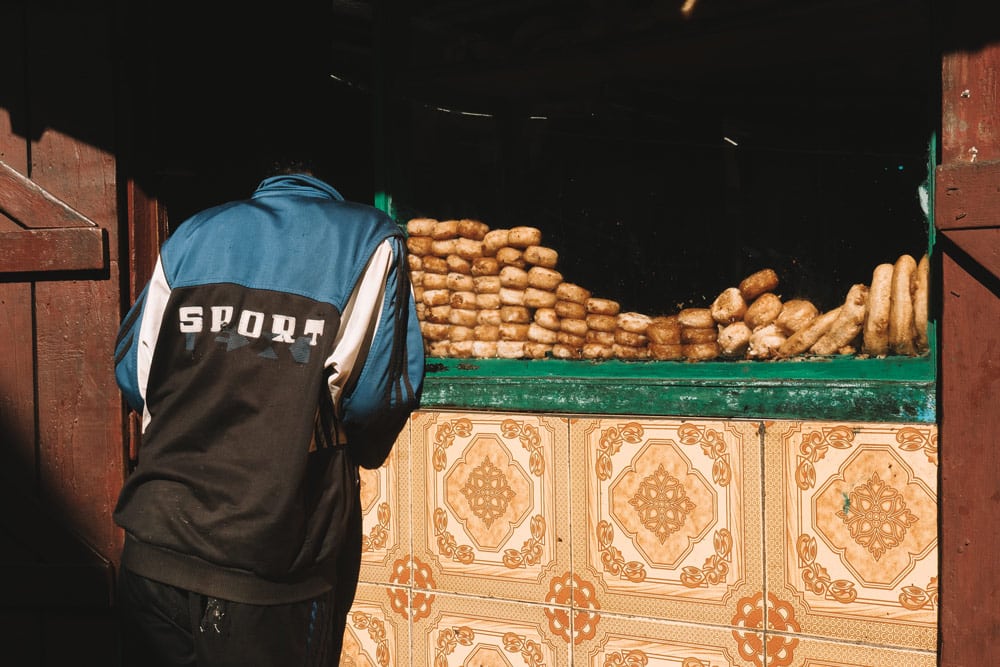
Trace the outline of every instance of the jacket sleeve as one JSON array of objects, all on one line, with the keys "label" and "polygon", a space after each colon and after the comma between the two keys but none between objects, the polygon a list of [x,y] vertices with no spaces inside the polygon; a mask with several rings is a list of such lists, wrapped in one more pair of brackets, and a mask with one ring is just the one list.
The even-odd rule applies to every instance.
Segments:
[{"label": "jacket sleeve", "polygon": [[116,380],[129,407],[143,416],[143,431],[150,418],[145,408],[145,398],[150,365],[164,309],[170,294],[170,288],[165,277],[161,261],[158,260],[151,278],[121,323],[117,338],[115,352],[115,370]]},{"label": "jacket sleeve", "polygon": [[380,245],[370,260],[363,276],[345,308],[333,353],[326,362],[331,371],[329,384],[340,427],[355,462],[366,468],[376,468],[383,463],[412,411],[418,407],[424,379],[424,358],[423,343],[409,281],[405,247],[400,237],[391,237]]}]

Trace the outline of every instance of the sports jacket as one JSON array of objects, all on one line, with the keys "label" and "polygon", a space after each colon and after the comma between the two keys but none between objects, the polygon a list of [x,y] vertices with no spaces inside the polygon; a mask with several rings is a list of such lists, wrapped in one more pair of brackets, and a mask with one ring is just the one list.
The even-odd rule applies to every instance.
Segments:
[{"label": "sports jacket", "polygon": [[116,347],[116,379],[129,405],[142,415],[142,437],[137,466],[125,481],[113,517],[127,531],[122,563],[140,575],[210,596],[253,604],[285,603],[309,598],[329,590],[336,580],[335,563],[346,523],[359,510],[357,465],[374,468],[382,464],[412,410],[418,407],[424,372],[423,345],[409,283],[403,232],[387,216],[370,206],[347,202],[329,185],[307,174],[264,179],[250,199],[220,205],[186,219],[162,246],[154,274],[122,323]]}]

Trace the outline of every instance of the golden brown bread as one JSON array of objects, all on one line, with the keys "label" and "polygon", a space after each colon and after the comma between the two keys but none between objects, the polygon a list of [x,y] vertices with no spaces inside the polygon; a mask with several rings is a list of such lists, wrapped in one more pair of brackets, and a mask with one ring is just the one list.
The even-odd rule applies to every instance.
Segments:
[{"label": "golden brown bread", "polygon": [[752,301],[761,294],[773,291],[777,288],[779,281],[777,274],[773,269],[767,268],[756,272],[745,278],[739,285],[739,290],[744,299],[748,302]]},{"label": "golden brown bread", "polygon": [[892,281],[888,336],[890,349],[893,353],[901,355],[912,355],[916,354],[913,300],[911,288],[914,274],[916,270],[916,262],[912,256],[905,254],[899,257],[894,265]]},{"label": "golden brown bread", "polygon": [[884,263],[877,266],[873,272],[868,298],[868,307],[865,321],[862,331],[862,353],[876,357],[885,357],[889,351],[889,343],[888,330],[891,299],[893,264]]},{"label": "golden brown bread", "polygon": [[810,349],[830,328],[839,315],[841,306],[814,318],[811,322],[791,336],[779,347],[776,357],[789,357],[801,354]]},{"label": "golden brown bread", "polygon": [[915,350],[917,354],[922,354],[928,351],[929,347],[928,326],[929,294],[929,256],[925,253],[918,263],[913,282],[913,298],[915,341]]},{"label": "golden brown bread", "polygon": [[855,340],[861,332],[865,317],[867,304],[868,288],[865,284],[855,284],[850,289],[841,308],[838,316],[833,322],[828,330],[810,347],[810,351],[814,354],[825,356],[835,354]]}]

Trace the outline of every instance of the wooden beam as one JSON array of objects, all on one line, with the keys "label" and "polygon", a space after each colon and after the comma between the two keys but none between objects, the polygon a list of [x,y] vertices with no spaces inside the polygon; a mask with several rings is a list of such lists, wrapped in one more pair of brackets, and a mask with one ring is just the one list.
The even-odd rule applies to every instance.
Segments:
[{"label": "wooden beam", "polygon": [[936,227],[941,230],[992,227],[1000,227],[1000,161],[972,164],[954,163],[936,169],[935,198],[936,211],[935,220]]},{"label": "wooden beam", "polygon": [[56,271],[101,270],[107,268],[106,237],[105,230],[95,227],[70,227],[57,229],[30,229],[0,232],[0,273],[28,273]]},{"label": "wooden beam", "polygon": [[97,224],[72,208],[28,178],[4,162],[0,160],[0,210],[24,226],[30,228],[95,227]]}]

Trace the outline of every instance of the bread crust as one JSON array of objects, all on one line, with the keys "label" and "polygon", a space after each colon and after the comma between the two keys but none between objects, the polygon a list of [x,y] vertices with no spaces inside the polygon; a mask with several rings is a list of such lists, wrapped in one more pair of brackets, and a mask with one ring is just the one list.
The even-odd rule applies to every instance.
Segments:
[{"label": "bread crust", "polygon": [[731,287],[724,290],[716,298],[710,306],[710,310],[715,321],[720,324],[730,324],[743,318],[747,310],[747,303],[739,289],[735,287]]},{"label": "bread crust", "polygon": [[899,257],[894,265],[892,280],[888,336],[890,349],[894,354],[912,356],[917,352],[914,342],[915,335],[913,302],[911,289],[914,274],[916,270],[916,262],[912,256],[905,254]]},{"label": "bread crust", "polygon": [[828,331],[840,313],[841,306],[816,317],[807,325],[788,338],[779,348],[776,357],[789,357],[801,354],[808,350]]},{"label": "bread crust", "polygon": [[918,262],[913,282],[913,303],[915,338],[915,353],[924,355],[929,349],[928,319],[929,315],[929,292],[930,268],[928,255],[924,254]]},{"label": "bread crust", "polygon": [[813,354],[826,356],[835,354],[855,340],[861,332],[867,310],[867,301],[869,289],[865,284],[855,284],[850,288],[838,315],[827,332],[811,346],[810,350]]},{"label": "bread crust", "polygon": [[892,277],[894,266],[890,262],[877,265],[873,272],[868,298],[868,307],[865,321],[862,331],[862,353],[876,357],[885,357],[889,352],[888,326],[891,302]]},{"label": "bread crust", "polygon": [[765,268],[748,276],[741,281],[738,288],[745,301],[750,302],[761,294],[773,291],[777,288],[779,281],[777,274],[773,269]]},{"label": "bread crust", "polygon": [[757,297],[748,307],[744,316],[744,321],[751,330],[770,324],[776,320],[782,311],[783,304],[780,298],[775,294],[771,292],[765,292]]}]

